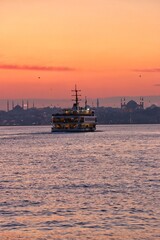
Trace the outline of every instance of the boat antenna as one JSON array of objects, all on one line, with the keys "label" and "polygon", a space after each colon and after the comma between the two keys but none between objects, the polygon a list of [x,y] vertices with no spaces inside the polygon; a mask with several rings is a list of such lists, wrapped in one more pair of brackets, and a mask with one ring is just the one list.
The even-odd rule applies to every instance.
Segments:
[{"label": "boat antenna", "polygon": [[87,109],[87,97],[85,95],[85,109]]},{"label": "boat antenna", "polygon": [[76,94],[71,95],[76,98],[72,99],[72,101],[75,101],[74,108],[75,106],[77,110],[79,106],[79,102],[82,100],[78,98],[81,96],[79,93],[81,90],[78,90],[76,85],[75,84],[75,89],[71,91],[75,93]]}]

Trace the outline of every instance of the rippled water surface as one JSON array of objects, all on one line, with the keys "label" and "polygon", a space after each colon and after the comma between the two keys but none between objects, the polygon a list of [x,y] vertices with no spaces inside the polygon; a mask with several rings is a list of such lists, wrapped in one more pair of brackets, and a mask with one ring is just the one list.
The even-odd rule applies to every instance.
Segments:
[{"label": "rippled water surface", "polygon": [[40,127],[0,127],[0,240],[32,240],[65,239],[120,240],[144,239],[151,240],[156,240],[160,239],[160,125],[128,125],[124,126],[97,126],[97,132],[91,133],[84,133],[50,134],[50,126]]}]

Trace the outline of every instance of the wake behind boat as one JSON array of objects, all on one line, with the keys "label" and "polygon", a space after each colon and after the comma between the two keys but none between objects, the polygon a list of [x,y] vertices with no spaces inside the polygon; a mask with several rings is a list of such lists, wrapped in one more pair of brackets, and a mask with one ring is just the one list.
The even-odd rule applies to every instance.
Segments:
[{"label": "wake behind boat", "polygon": [[76,85],[74,90],[72,90],[74,93],[74,103],[72,108],[68,109],[63,109],[61,113],[53,114],[52,115],[52,125],[51,132],[92,132],[96,130],[96,127],[97,119],[93,110],[87,106],[87,102],[85,99],[85,107],[80,107],[79,104],[80,99],[79,98],[80,95],[79,94],[80,90],[77,90],[77,89]]}]

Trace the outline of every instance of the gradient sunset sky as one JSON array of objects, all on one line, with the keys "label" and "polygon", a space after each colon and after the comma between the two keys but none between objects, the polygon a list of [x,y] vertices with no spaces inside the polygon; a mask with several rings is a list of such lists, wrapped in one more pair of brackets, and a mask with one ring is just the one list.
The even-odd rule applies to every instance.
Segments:
[{"label": "gradient sunset sky", "polygon": [[160,0],[0,0],[0,99],[23,98],[70,98],[70,90],[73,89],[75,84],[82,90],[84,96],[93,97],[133,96],[160,95]]}]

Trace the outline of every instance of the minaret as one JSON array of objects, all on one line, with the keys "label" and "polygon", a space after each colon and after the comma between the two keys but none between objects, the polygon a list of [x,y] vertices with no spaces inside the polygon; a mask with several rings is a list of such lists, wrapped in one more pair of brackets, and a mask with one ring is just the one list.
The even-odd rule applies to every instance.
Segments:
[{"label": "minaret", "polygon": [[126,101],[125,98],[121,98],[121,109],[125,109],[126,105]]},{"label": "minaret", "polygon": [[144,109],[144,98],[142,96],[141,101],[142,99],[141,105],[142,103],[142,109]]},{"label": "minaret", "polygon": [[99,99],[97,97],[97,108],[99,108]]},{"label": "minaret", "polygon": [[140,97],[140,105],[139,105],[142,110],[144,108],[144,104],[143,97]]},{"label": "minaret", "polygon": [[22,109],[24,109],[24,100],[22,100]]},{"label": "minaret", "polygon": [[7,112],[9,112],[9,100],[7,100]]},{"label": "minaret", "polygon": [[12,99],[12,111],[14,108],[14,101]]},{"label": "minaret", "polygon": [[27,99],[27,111],[29,108],[29,103]]}]

